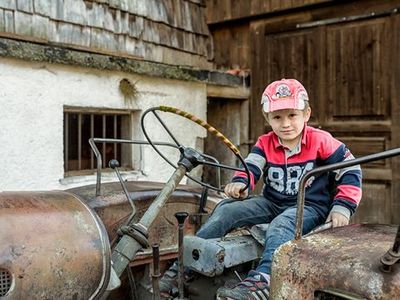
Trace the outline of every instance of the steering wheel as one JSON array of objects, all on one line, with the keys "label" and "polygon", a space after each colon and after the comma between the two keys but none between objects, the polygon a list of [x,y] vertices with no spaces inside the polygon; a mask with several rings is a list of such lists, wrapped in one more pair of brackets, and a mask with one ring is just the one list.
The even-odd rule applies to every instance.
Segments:
[{"label": "steering wheel", "polygon": [[[244,169],[213,162],[209,160],[209,156],[196,151],[200,155],[200,159],[197,160],[198,164],[207,165],[217,168],[227,169],[232,170],[245,172],[247,179],[247,184],[243,187],[241,191],[248,189],[250,185],[250,173],[248,167],[236,146],[232,142],[216,129],[201,119],[189,113],[173,107],[165,106],[160,106],[147,109],[143,114],[141,118],[141,125],[144,135],[148,142],[159,155],[169,164],[176,169],[177,168],[177,164],[172,163],[156,146],[147,133],[144,123],[144,120],[148,113],[152,112],[162,126],[177,146],[182,155],[187,148],[181,145],[157,113],[157,111],[172,113],[183,117],[201,126],[214,135],[228,147],[240,161]],[[192,177],[185,172],[187,177],[205,187],[221,192],[223,192],[223,189],[216,187]]]}]

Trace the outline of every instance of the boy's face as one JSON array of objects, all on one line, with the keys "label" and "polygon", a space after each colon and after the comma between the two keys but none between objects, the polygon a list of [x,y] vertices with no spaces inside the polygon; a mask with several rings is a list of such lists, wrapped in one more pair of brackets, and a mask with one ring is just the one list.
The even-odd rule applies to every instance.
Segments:
[{"label": "boy's face", "polygon": [[284,145],[291,147],[297,145],[300,138],[305,123],[310,119],[311,110],[309,107],[304,110],[286,109],[275,111],[267,114],[267,120],[275,134],[279,137]]}]

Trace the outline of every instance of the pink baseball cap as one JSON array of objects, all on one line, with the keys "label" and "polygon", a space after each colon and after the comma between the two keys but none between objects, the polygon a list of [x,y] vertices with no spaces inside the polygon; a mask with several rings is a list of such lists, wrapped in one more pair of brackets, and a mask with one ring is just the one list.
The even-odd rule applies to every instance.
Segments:
[{"label": "pink baseball cap", "polygon": [[272,112],[277,110],[288,109],[294,109],[303,110],[305,107],[305,101],[309,100],[307,92],[304,87],[300,82],[295,79],[281,79],[273,82],[266,87],[262,95],[261,102],[263,106],[263,111],[267,113]]}]

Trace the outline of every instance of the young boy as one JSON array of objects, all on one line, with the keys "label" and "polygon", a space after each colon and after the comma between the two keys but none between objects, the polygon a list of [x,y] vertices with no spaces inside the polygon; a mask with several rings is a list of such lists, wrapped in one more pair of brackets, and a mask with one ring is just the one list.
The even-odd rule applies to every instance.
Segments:
[{"label": "young boy", "polygon": [[[270,223],[267,231],[264,252],[257,268],[249,273],[247,278],[233,288],[223,287],[217,291],[217,299],[254,300],[268,299],[272,257],[275,250],[284,243],[294,238],[296,224],[297,194],[301,177],[308,171],[316,167],[354,158],[344,144],[334,138],[327,132],[307,126],[311,111],[306,90],[301,83],[294,79],[283,79],[269,84],[263,93],[261,102],[264,116],[272,128],[272,132],[260,136],[258,140],[245,160],[250,170],[252,188],[262,176],[264,181],[263,195],[247,198],[247,191],[241,191],[247,179],[244,173],[236,172],[231,182],[224,188],[227,196],[244,201],[229,201],[217,207],[206,223],[199,230],[196,235],[203,238],[214,238],[221,237],[234,228],[263,223]],[[331,174],[323,174],[310,180],[307,184],[305,200],[303,234],[307,233],[317,226],[325,222],[332,221],[333,227],[347,225],[361,198],[361,168],[357,166],[343,169]],[[333,200],[330,192],[332,182],[335,186],[336,190]],[[170,279],[166,274],[161,282]]]}]

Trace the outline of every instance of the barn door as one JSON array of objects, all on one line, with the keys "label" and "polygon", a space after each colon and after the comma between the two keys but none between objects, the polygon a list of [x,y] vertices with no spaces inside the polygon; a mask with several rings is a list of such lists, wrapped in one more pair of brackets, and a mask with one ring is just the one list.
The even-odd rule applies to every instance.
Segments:
[{"label": "barn door", "polygon": [[[297,78],[303,83],[308,91],[313,112],[312,125],[326,130],[349,146],[356,157],[400,146],[399,115],[399,98],[398,94],[400,65],[398,56],[399,42],[399,17],[395,15],[385,15],[374,18],[355,18],[351,21],[335,20],[297,26],[288,26],[288,30],[270,23],[257,22],[252,28],[252,71],[251,134],[252,139],[268,130],[260,112],[259,97],[267,83],[282,78]],[[400,178],[399,158],[363,165],[363,200],[353,220],[359,222],[400,223],[400,202],[398,181],[393,181]]]}]

